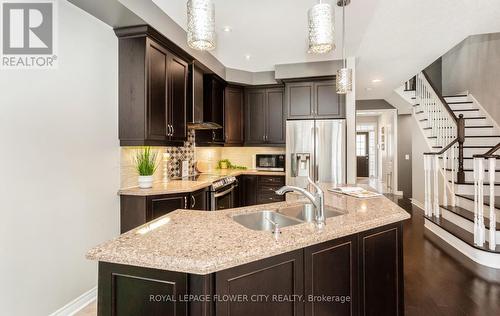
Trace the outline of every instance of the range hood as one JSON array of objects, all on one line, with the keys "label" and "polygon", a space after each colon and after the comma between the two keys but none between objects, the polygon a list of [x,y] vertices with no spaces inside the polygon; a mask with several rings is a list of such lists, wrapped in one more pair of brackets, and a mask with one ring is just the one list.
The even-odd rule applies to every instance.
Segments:
[{"label": "range hood", "polygon": [[203,70],[193,64],[192,71],[192,75],[191,82],[193,89],[192,121],[187,123],[188,129],[197,130],[214,130],[223,128],[220,124],[213,122],[205,120],[204,113],[204,74]]},{"label": "range hood", "polygon": [[189,123],[187,124],[188,128],[188,129],[199,130],[209,130],[220,129],[223,127],[222,126],[216,123],[212,122],[206,122],[200,121],[202,122],[195,122]]}]

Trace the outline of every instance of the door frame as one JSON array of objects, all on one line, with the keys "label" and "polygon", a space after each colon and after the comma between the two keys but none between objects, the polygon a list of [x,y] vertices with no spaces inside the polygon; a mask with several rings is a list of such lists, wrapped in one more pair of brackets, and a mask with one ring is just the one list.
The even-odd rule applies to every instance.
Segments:
[{"label": "door frame", "polygon": [[[367,157],[367,165],[366,169],[367,171],[367,175],[366,177],[370,178],[370,145],[369,141],[370,139],[369,135],[370,131],[356,131],[356,143],[357,141],[357,135],[361,135],[365,136],[365,156],[363,157]],[[359,165],[357,160],[356,173],[357,171],[357,177],[362,177],[358,175],[359,170],[358,169]],[[357,142],[356,144],[356,158],[361,157],[357,155]]]},{"label": "door frame", "polygon": [[[398,113],[397,109],[373,109],[369,110],[356,110],[356,119],[359,113],[371,113],[375,112],[377,113],[392,114],[392,145],[394,153],[392,171],[392,185],[393,193],[397,195],[401,195],[404,193],[398,190]],[[378,177],[383,176],[379,174],[378,175],[379,171],[376,172]],[[378,123],[378,133],[381,127]],[[380,153],[378,154],[379,158],[376,159],[380,159]],[[356,121],[356,126],[358,125]],[[380,135],[377,136],[380,138]]]}]

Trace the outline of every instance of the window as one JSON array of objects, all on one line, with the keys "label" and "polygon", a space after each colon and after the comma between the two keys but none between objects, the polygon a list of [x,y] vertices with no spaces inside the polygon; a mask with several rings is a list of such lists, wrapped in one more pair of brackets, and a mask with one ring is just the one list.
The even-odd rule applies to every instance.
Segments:
[{"label": "window", "polygon": [[356,155],[359,156],[366,156],[366,149],[367,145],[366,142],[366,138],[365,134],[357,134],[356,137]]}]

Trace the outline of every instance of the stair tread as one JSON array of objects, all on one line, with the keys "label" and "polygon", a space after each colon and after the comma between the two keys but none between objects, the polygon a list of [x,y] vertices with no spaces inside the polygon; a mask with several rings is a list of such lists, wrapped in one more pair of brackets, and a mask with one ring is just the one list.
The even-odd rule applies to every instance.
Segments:
[{"label": "stair tread", "polygon": [[471,111],[478,111],[480,110],[476,108],[474,109],[454,109],[456,110],[452,109],[453,113],[454,112]]},{"label": "stair tread", "polygon": [[463,94],[459,94],[457,95],[451,95],[443,96],[443,98],[447,98],[460,97],[466,97],[469,95]]},{"label": "stair tread", "polygon": [[[471,201],[474,201],[474,195],[461,194],[457,194],[455,195]],[[500,210],[500,196],[495,196],[495,208]],[[484,198],[484,203],[482,204],[489,206],[489,196],[485,195]]]},{"label": "stair tread", "polygon": [[[474,182],[473,181],[469,181],[459,182],[455,181],[454,183],[460,185],[474,185]],[[482,183],[486,186],[489,186],[490,185],[489,182],[484,182]],[[500,182],[495,182],[494,185],[496,186],[500,186]],[[451,180],[449,180],[447,181],[451,183]]]},{"label": "stair tread", "polygon": [[469,136],[465,136],[465,138],[500,138],[500,135],[467,135]]},{"label": "stair tread", "polygon": [[[472,222],[474,222],[474,214],[473,212],[459,206],[443,205],[441,205],[441,207],[447,210]],[[490,228],[489,224],[490,222],[488,218],[484,216],[484,220],[485,226],[488,230]],[[496,230],[500,232],[500,220],[496,220]]]},{"label": "stair tread", "polygon": [[459,101],[455,102],[447,102],[447,104],[471,104],[474,102],[470,101]]},{"label": "stair tread", "polygon": [[[464,172],[473,172],[473,169],[463,169]],[[449,168],[446,168],[446,171],[453,171]],[[500,169],[497,169],[494,171],[499,172],[500,172]],[[486,169],[485,168],[485,172],[487,172],[490,170]]]},{"label": "stair tread", "polygon": [[486,241],[483,247],[478,246],[474,244],[474,235],[468,231],[464,229],[441,217],[437,218],[434,216],[428,217],[430,216],[423,216],[428,220],[445,230],[462,241],[477,249],[489,252],[496,253],[500,253],[500,245],[496,245],[496,250],[490,250],[487,242]]}]

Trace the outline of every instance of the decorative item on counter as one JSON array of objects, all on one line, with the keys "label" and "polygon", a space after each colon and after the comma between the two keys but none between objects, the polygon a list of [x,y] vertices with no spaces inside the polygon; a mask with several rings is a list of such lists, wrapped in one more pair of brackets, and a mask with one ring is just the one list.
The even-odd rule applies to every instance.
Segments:
[{"label": "decorative item on counter", "polygon": [[168,172],[168,167],[170,159],[170,154],[166,152],[164,153],[163,154],[163,182],[166,183],[169,181]]},{"label": "decorative item on counter", "polygon": [[245,170],[248,168],[244,166],[233,165],[228,159],[222,159],[224,160],[219,160],[217,164],[217,169],[234,169]]},{"label": "decorative item on counter", "polygon": [[157,168],[157,152],[152,152],[150,147],[145,147],[137,152],[135,159],[136,165],[136,169],[139,175],[138,182],[139,188],[151,188],[153,181],[153,175]]},{"label": "decorative item on counter", "polygon": [[183,160],[182,162],[181,173],[181,177],[183,178],[189,176],[189,161],[187,160]]},{"label": "decorative item on counter", "polygon": [[358,198],[369,198],[378,197],[382,195],[382,194],[375,192],[369,191],[363,188],[359,187],[339,187],[337,188],[331,188],[327,190],[330,192],[344,194],[350,196]]}]

